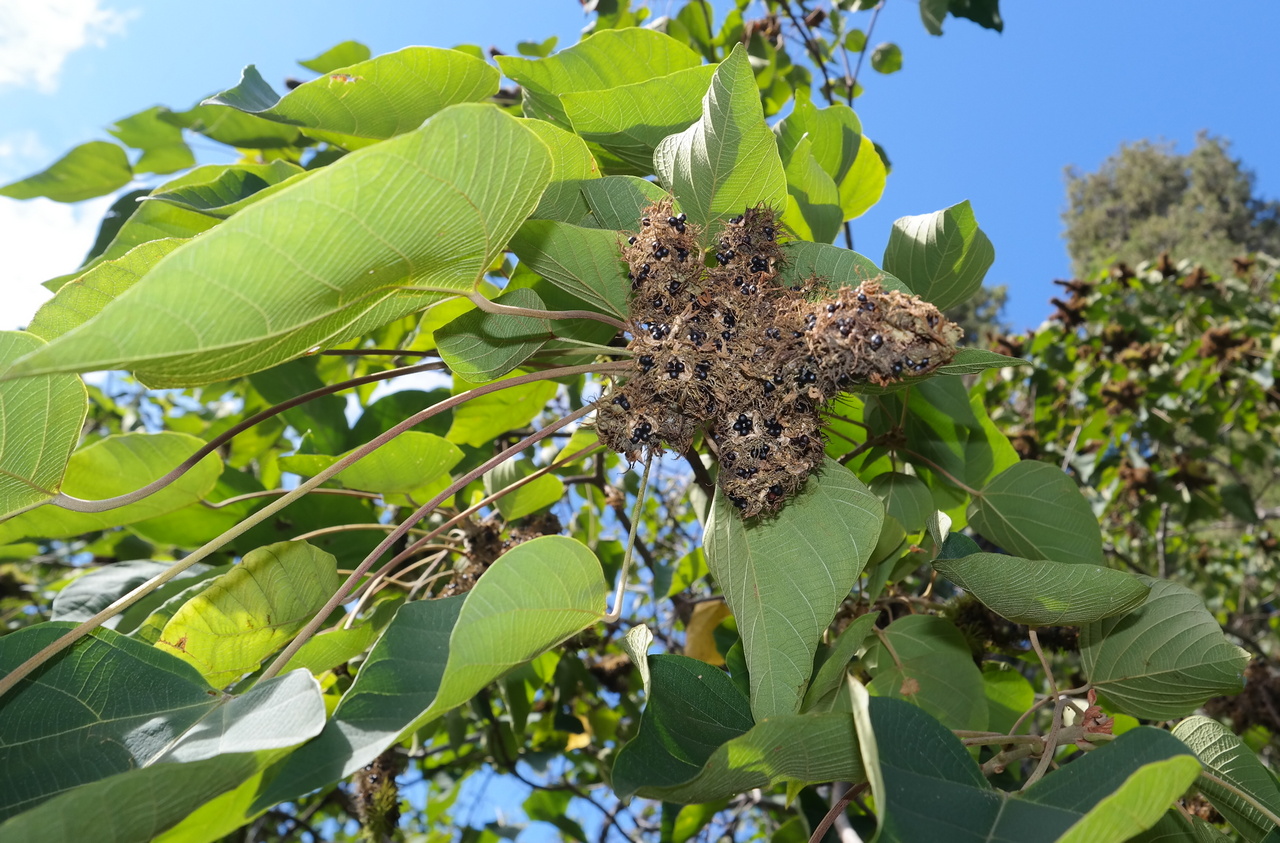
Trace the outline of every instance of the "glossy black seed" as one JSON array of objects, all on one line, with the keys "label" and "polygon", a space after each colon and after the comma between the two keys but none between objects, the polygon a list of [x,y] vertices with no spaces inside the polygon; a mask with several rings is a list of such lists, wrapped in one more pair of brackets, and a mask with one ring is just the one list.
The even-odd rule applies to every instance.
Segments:
[{"label": "glossy black seed", "polygon": [[783,426],[778,422],[776,418],[771,418],[766,422],[765,429],[770,436],[777,437],[781,435],[783,431]]},{"label": "glossy black seed", "polygon": [[874,302],[869,301],[860,306],[859,310],[867,312],[873,312],[876,310],[876,306]]},{"label": "glossy black seed", "polygon": [[765,333],[768,338],[775,340],[781,339],[781,334],[780,330],[776,327],[771,327],[766,329]]},{"label": "glossy black seed", "polygon": [[771,450],[769,445],[766,443],[760,443],[749,449],[749,454],[754,458],[760,460],[766,459],[769,455]]},{"label": "glossy black seed", "polygon": [[856,297],[857,301],[864,303],[868,301],[868,297],[863,293],[858,293]]},{"label": "glossy black seed", "polygon": [[734,506],[740,510],[744,510],[746,507],[748,502],[746,498],[739,496],[730,496],[730,499]]},{"label": "glossy black seed", "polygon": [[845,318],[841,318],[835,322],[835,325],[842,337],[848,337],[853,329],[853,324],[852,320]]},{"label": "glossy black seed", "polygon": [[651,301],[651,306],[655,309],[659,308],[663,305],[664,301],[661,296],[654,296]]},{"label": "glossy black seed", "polygon": [[677,379],[683,372],[685,368],[683,362],[677,359],[670,360],[666,367],[666,371],[670,379]]},{"label": "glossy black seed", "polygon": [[717,252],[715,256],[717,261],[722,266],[726,266],[730,259],[730,257],[728,253],[721,252]]},{"label": "glossy black seed", "polygon": [[802,450],[806,450],[810,443],[810,438],[806,435],[801,434],[790,441]]},{"label": "glossy black seed", "polygon": [[663,246],[656,249],[654,253],[655,257],[662,259],[666,258],[670,253],[669,249]]},{"label": "glossy black seed", "polygon": [[777,387],[770,381],[765,381],[763,387],[764,391],[766,395],[772,393]]},{"label": "glossy black seed", "polygon": [[650,265],[647,263],[641,264],[640,273],[642,277],[646,276],[650,273],[651,269]]},{"label": "glossy black seed", "polygon": [[675,217],[677,221],[682,223],[687,221],[687,217],[685,213],[682,212]]},{"label": "glossy black seed", "polygon": [[728,220],[729,224],[736,225],[740,225],[743,221],[744,218],[743,215],[738,215],[733,217]]},{"label": "glossy black seed", "polygon": [[773,484],[768,491],[769,495],[775,498],[781,498],[785,493],[785,491],[781,484]]},{"label": "glossy black seed", "polygon": [[635,245],[638,239],[636,236],[630,236],[627,241],[629,245]]},{"label": "glossy black seed", "polygon": [[731,467],[736,461],[738,452],[731,450],[722,451],[721,460],[722,465],[726,467]]},{"label": "glossy black seed", "polygon": [[656,340],[661,340],[666,338],[670,333],[670,326],[662,323],[656,323],[650,326],[650,330],[651,336]]},{"label": "glossy black seed", "polygon": [[694,329],[689,332],[689,340],[696,345],[703,343],[707,338],[707,334],[700,330]]},{"label": "glossy black seed", "polygon": [[644,373],[650,371],[655,364],[652,355],[643,355],[638,358],[638,361]]},{"label": "glossy black seed", "polygon": [[688,250],[681,248],[677,247],[677,262],[683,262],[687,259],[688,255]]},{"label": "glossy black seed", "polygon": [[744,413],[741,413],[733,426],[733,430],[739,434],[744,436],[750,434],[753,429],[753,422],[751,418]]},{"label": "glossy black seed", "polygon": [[732,311],[725,311],[722,316],[722,322],[726,328],[733,328],[736,323],[736,319]]},{"label": "glossy black seed", "polygon": [[647,226],[651,225],[651,221],[649,217],[642,217],[641,222],[642,226]]},{"label": "glossy black seed", "polygon": [[892,365],[893,374],[898,375],[903,371],[903,365],[901,361],[895,361]]},{"label": "glossy black seed", "polygon": [[737,476],[744,479],[748,479],[756,474],[759,471],[757,467],[752,466],[750,467],[744,467],[738,468],[735,472]]},{"label": "glossy black seed", "polygon": [[670,216],[672,217],[668,217],[666,221],[669,226],[674,227],[681,221],[674,216]]},{"label": "glossy black seed", "polygon": [[684,222],[677,222],[675,226],[676,231],[681,234],[685,233],[686,229]]},{"label": "glossy black seed", "polygon": [[732,340],[733,336],[733,332],[728,330],[724,330],[720,335],[723,340],[727,342]]},{"label": "glossy black seed", "polygon": [[817,316],[811,313],[806,315],[804,322],[806,330],[811,330],[816,326]]},{"label": "glossy black seed", "polygon": [[647,441],[652,433],[652,426],[648,421],[637,424],[631,436],[631,443],[637,443]]},{"label": "glossy black seed", "polygon": [[681,282],[678,280],[673,280],[669,282],[668,288],[668,292],[673,295],[677,294],[680,290],[682,286]]},{"label": "glossy black seed", "polygon": [[775,231],[773,227],[765,226],[763,229],[763,231],[768,240],[772,241],[775,235]]},{"label": "glossy black seed", "polygon": [[826,305],[826,312],[829,314],[834,314],[837,309],[837,305],[833,303]]},{"label": "glossy black seed", "polygon": [[612,403],[618,406],[622,407],[622,409],[628,411],[631,409],[629,401],[625,396],[618,396],[613,399]]},{"label": "glossy black seed", "polygon": [[792,331],[792,337],[795,338],[799,338],[803,336],[802,332],[798,331]]},{"label": "glossy black seed", "polygon": [[883,343],[883,337],[877,333],[870,336],[870,345],[873,351],[882,347]]},{"label": "glossy black seed", "polygon": [[917,369],[924,368],[928,366],[930,362],[930,358],[926,357],[919,361],[917,365]]},{"label": "glossy black seed", "polygon": [[706,361],[702,361],[695,365],[694,374],[700,380],[706,380],[708,376],[711,367],[710,363]]},{"label": "glossy black seed", "polygon": [[815,383],[817,379],[817,375],[813,371],[806,369],[802,369],[798,374],[796,378],[796,382],[801,385]]},{"label": "glossy black seed", "polygon": [[778,371],[773,375],[772,380],[775,385],[781,385],[785,379],[782,372]]}]

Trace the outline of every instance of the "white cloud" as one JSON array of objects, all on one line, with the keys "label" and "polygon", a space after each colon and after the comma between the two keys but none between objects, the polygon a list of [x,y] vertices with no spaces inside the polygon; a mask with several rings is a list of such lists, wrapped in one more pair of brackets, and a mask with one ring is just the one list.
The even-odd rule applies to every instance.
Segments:
[{"label": "white cloud", "polygon": [[109,196],[72,205],[62,204],[45,199],[16,201],[0,197],[0,231],[4,232],[4,272],[0,279],[0,330],[10,330],[27,325],[41,303],[52,295],[40,282],[71,271],[78,266],[93,243],[102,217],[115,199]]},{"label": "white cloud", "polygon": [[110,36],[123,34],[126,22],[134,15],[100,6],[100,0],[0,0],[0,88],[33,87],[46,94],[56,90],[61,69],[70,54],[86,46],[104,46]]}]

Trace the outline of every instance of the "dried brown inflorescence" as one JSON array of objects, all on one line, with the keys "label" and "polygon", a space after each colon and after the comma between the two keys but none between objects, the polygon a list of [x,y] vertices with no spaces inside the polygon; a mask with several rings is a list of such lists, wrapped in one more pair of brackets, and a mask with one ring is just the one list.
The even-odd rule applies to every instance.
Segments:
[{"label": "dried brown inflorescence", "polygon": [[638,233],[621,249],[632,279],[630,334],[635,370],[598,402],[597,427],[602,443],[634,460],[663,448],[686,452],[701,430],[717,442],[720,458],[719,486],[745,517],[778,510],[804,483],[823,460],[822,407],[842,390],[855,383],[888,384],[908,377],[926,375],[952,359],[963,331],[918,297],[884,289],[875,280],[833,291],[819,278],[786,289],[777,282],[782,256],[774,212],[767,208],[751,208],[728,222],[716,238],[714,266],[706,266],[698,227],[673,213],[670,199],[647,208]]}]

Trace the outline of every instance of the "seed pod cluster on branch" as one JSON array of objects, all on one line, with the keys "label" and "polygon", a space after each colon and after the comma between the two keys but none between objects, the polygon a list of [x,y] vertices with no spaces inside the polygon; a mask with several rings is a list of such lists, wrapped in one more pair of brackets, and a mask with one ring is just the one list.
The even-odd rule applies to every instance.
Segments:
[{"label": "seed pod cluster on branch", "polygon": [[699,431],[705,431],[717,444],[720,458],[719,487],[745,517],[779,510],[823,460],[822,407],[842,390],[856,383],[883,385],[928,374],[951,360],[963,331],[918,297],[884,290],[876,280],[832,291],[820,277],[784,288],[777,275],[783,258],[774,211],[766,207],[749,208],[727,222],[714,241],[714,264],[707,267],[698,227],[673,211],[670,199],[646,208],[639,230],[621,249],[632,281],[629,328],[635,369],[598,401],[597,430],[603,444],[635,461],[644,449],[659,454],[664,447],[685,453]]}]

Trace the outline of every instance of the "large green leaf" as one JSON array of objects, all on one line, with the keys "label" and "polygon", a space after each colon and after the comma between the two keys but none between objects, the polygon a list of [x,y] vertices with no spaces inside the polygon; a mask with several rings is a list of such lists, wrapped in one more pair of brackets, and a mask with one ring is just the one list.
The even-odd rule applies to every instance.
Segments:
[{"label": "large green leaf", "polygon": [[75,147],[44,171],[1,187],[0,196],[18,199],[44,197],[60,202],[77,202],[111,193],[129,183],[134,176],[124,150],[119,145],[103,141],[93,141]]},{"label": "large green leaf", "polygon": [[521,86],[524,115],[549,121],[566,129],[572,128],[559,95],[583,91],[609,91],[623,86],[647,81],[701,65],[701,58],[690,49],[664,34],[648,29],[629,28],[598,32],[575,45],[545,59],[530,59],[501,54],[495,58],[503,74]]},{"label": "large green leaf", "polygon": [[[85,572],[59,591],[52,602],[50,620],[79,622],[87,620],[131,590],[167,570],[173,563],[144,560],[119,561]],[[210,570],[209,566],[197,563],[179,573],[170,582],[182,582]],[[116,630],[123,622],[123,614],[108,619],[102,626]],[[129,626],[119,630],[127,633]]]},{"label": "large green leaf", "polygon": [[219,219],[223,219],[308,175],[309,171],[289,162],[278,160],[267,164],[236,165],[221,172],[216,178],[206,181],[186,184],[168,189],[158,189],[149,196],[147,201],[161,201],[191,209]]},{"label": "large green leaf", "polygon": [[880,829],[876,839],[882,843],[913,843],[928,840],[968,843],[984,841],[1120,843],[1158,822],[1172,801],[1184,792],[1198,772],[1198,764],[1183,745],[1165,731],[1147,727],[1135,729],[1057,771],[1021,793],[1005,793],[992,787],[960,741],[938,722],[917,708],[893,699],[874,698],[869,701],[870,719],[878,748],[878,764],[883,793],[875,793]]},{"label": "large green leaf", "polygon": [[882,641],[873,642],[864,657],[864,664],[873,677],[868,687],[874,695],[912,702],[952,729],[980,730],[987,728],[987,709],[981,673],[973,662],[969,647],[964,637],[952,623],[940,617],[920,614],[903,616],[891,624],[883,633],[889,647]]},{"label": "large green leaf", "polygon": [[262,369],[297,356],[313,346],[346,340],[440,300],[442,294],[405,289],[417,283],[469,290],[480,278],[539,199],[551,172],[546,146],[516,121],[491,106],[460,104],[432,118],[421,129],[349,155],[300,182],[244,210],[168,258],[104,308],[98,316],[26,358],[7,376],[126,367],[137,369],[151,385],[166,386],[206,383]]},{"label": "large green leaf", "polygon": [[856,287],[866,280],[877,280],[885,289],[912,292],[901,281],[883,271],[872,261],[859,253],[824,243],[813,243],[806,241],[791,241],[782,246],[785,257],[779,276],[780,283],[787,284],[799,283],[815,276],[823,278],[830,289],[837,290],[844,287]]},{"label": "large green leaf", "polygon": [[551,154],[552,168],[551,180],[531,216],[536,219],[551,219],[575,223],[580,222],[589,210],[581,191],[583,183],[601,178],[599,167],[586,143],[578,135],[541,120],[525,118],[520,122],[536,134],[547,146]]},{"label": "large green leaf", "polygon": [[684,131],[664,139],[653,152],[655,171],[663,185],[674,194],[691,220],[703,225],[742,213],[744,208],[762,203],[778,210],[786,206],[787,180],[773,135],[765,123],[759,94],[745,48],[739,44],[718,68],[703,102],[701,119]]},{"label": "large green leaf", "polygon": [[981,287],[983,278],[994,260],[995,254],[991,242],[978,227],[970,203],[966,201],[936,213],[901,218],[895,222],[886,249],[883,262],[885,269],[905,281],[915,293],[944,310],[967,300]]},{"label": "large green leaf", "polygon": [[189,129],[217,141],[237,148],[260,149],[277,149],[306,145],[307,141],[302,136],[297,127],[276,122],[249,114],[228,106],[218,105],[199,105],[185,112],[161,111],[160,118],[179,127]]},{"label": "large green leaf", "polygon": [[935,570],[969,592],[990,609],[1008,620],[1033,626],[1086,624],[1129,611],[1144,602],[1149,588],[1128,573],[1090,564],[1027,559],[995,553],[978,553],[956,559],[936,559],[933,564]]},{"label": "large green leaf", "polygon": [[826,657],[819,666],[807,690],[803,707],[805,711],[830,711],[846,679],[849,663],[864,646],[866,640],[879,616],[879,612],[872,611],[858,617],[845,628],[828,650]]},{"label": "large green leaf", "polygon": [[810,140],[805,136],[784,160],[788,191],[787,211],[783,215],[783,222],[801,239],[830,244],[840,230],[843,216],[836,184],[812,154]]},{"label": "large green leaf", "polygon": [[668,196],[667,192],[654,182],[632,176],[608,176],[599,180],[581,183],[581,191],[591,211],[590,217],[581,223],[585,226],[614,230],[635,230],[639,225],[642,209]]},{"label": "large green leaf", "polygon": [[336,476],[337,480],[349,488],[386,494],[408,493],[435,483],[447,475],[449,471],[463,459],[463,452],[454,444],[437,435],[416,431],[406,431]]},{"label": "large green leaf", "polygon": [[1021,461],[1004,470],[982,488],[970,507],[969,521],[980,534],[1006,551],[1027,558],[1098,565],[1103,561],[1101,530],[1089,504],[1070,477],[1053,465],[1035,461]]},{"label": "large green leaf", "polygon": [[166,174],[195,166],[195,157],[183,139],[181,129],[159,117],[166,110],[157,106],[116,121],[107,131],[127,146],[141,150],[142,154],[132,168],[134,173],[149,173]]},{"label": "large green leaf", "polygon": [[115,260],[106,260],[96,264],[92,269],[60,286],[52,299],[43,304],[33,318],[29,327],[30,332],[50,341],[77,327],[100,312],[104,306],[125,290],[132,286],[164,257],[188,240],[178,238],[165,238],[140,244]]},{"label": "large green leaf", "polygon": [[415,602],[402,607],[369,656],[322,735],[297,751],[254,803],[257,811],[341,779],[370,762],[403,732],[423,724],[470,699],[479,690],[512,667],[531,659],[602,617],[607,591],[599,561],[584,545],[564,536],[545,536],[516,546],[497,560],[465,597]]},{"label": "large green leaf", "polygon": [[932,494],[926,485],[917,477],[900,472],[893,471],[878,475],[871,480],[870,488],[884,502],[887,514],[898,520],[906,532],[912,534],[924,531],[927,520],[935,510]]},{"label": "large green leaf", "polygon": [[[549,320],[508,314],[485,312],[477,308],[461,315],[436,331],[435,338],[442,359],[453,373],[472,382],[488,382],[507,374],[523,363],[552,336]],[[532,290],[514,289],[496,298],[494,303],[540,311],[547,309],[544,304]]]},{"label": "large green leaf", "polygon": [[[558,287],[603,311],[626,318],[629,287],[620,253],[619,235],[613,230],[587,228],[550,220],[533,219],[527,222],[517,231],[511,242],[511,248],[525,265]],[[638,224],[638,216],[631,224]]]},{"label": "large green leaf", "polygon": [[[564,495],[565,487],[560,478],[553,474],[545,474],[498,499],[496,504],[505,521],[511,522],[558,502]],[[486,494],[492,494],[535,472],[538,468],[529,460],[508,460],[485,474],[483,481]]]},{"label": "large green leaf", "polygon": [[[109,630],[98,629],[0,698],[0,745],[6,746],[7,762],[0,774],[0,817],[12,816],[71,788],[124,771],[165,761],[194,761],[221,754],[291,746],[318,734],[325,720],[319,685],[305,670],[278,677],[240,698],[213,693],[197,672],[179,659]],[[16,631],[0,640],[0,669],[7,673],[71,628],[71,623],[51,622]]]},{"label": "large green leaf", "polygon": [[[134,491],[166,474],[205,444],[193,435],[171,432],[154,434],[136,433],[109,436],[72,453],[62,484],[62,493],[79,499],[98,500]],[[101,512],[75,512],[48,505],[26,512],[0,524],[0,545],[28,536],[42,539],[65,538],[156,517],[195,503],[209,493],[222,470],[222,463],[216,454],[209,454],[173,483],[137,502]]]},{"label": "large green leaf", "polygon": [[[473,447],[480,447],[486,444],[496,435],[522,427],[531,421],[545,409],[547,404],[556,394],[556,383],[549,381],[535,381],[523,385],[504,389],[481,396],[456,407],[453,412],[453,422],[446,436],[449,441]],[[474,386],[456,378],[456,392],[462,392]]]},{"label": "large green leaf", "polygon": [[[87,394],[83,383],[75,375],[49,375],[22,381],[0,383],[0,518],[49,500],[60,490],[87,411]],[[34,334],[15,331],[2,331],[0,335],[0,368],[43,345],[44,341]],[[13,539],[0,539],[4,543]]]},{"label": "large green leaf", "polygon": [[222,687],[257,669],[262,660],[285,644],[318,611],[339,587],[335,557],[303,542],[281,542],[249,552],[241,562],[185,603],[166,624],[155,647],[173,654],[196,667],[211,686]]},{"label": "large green leaf", "polygon": [[816,646],[842,600],[848,596],[876,544],[883,515],[883,505],[854,474],[828,459],[822,471],[773,518],[746,523],[718,490],[706,523],[704,543],[708,567],[721,587],[741,633],[750,675],[751,709],[757,720],[798,711],[808,683]]},{"label": "large green leaf", "polygon": [[850,108],[840,103],[819,110],[804,94],[798,93],[792,113],[774,127],[785,160],[805,136],[809,138],[815,159],[834,181],[838,189],[843,219],[851,219],[861,215],[879,200],[883,192],[887,175],[884,163],[870,140],[863,135],[860,120]]},{"label": "large green leaf", "polygon": [[251,64],[245,68],[239,85],[205,101],[204,105],[226,105],[254,115],[301,128],[309,135],[348,147],[350,138],[382,140],[417,129],[426,119],[453,104],[480,101],[497,92],[499,77],[497,70],[481,60],[457,50],[413,46],[339,69],[303,84],[280,97]]},{"label": "large green leaf", "polygon": [[1261,840],[1278,829],[1276,822],[1265,815],[1259,805],[1273,816],[1280,816],[1280,785],[1254,752],[1236,735],[1217,721],[1197,715],[1180,722],[1173,730],[1173,734],[1194,751],[1206,769],[1227,786],[1203,777],[1197,782],[1198,788],[1245,839],[1252,842]]},{"label": "large green leaf", "polygon": [[562,106],[576,133],[584,139],[598,144],[643,172],[653,172],[653,151],[665,137],[684,130],[701,116],[703,99],[716,69],[716,65],[702,65],[636,83],[595,90],[566,93],[560,97]]},{"label": "large green leaf", "polygon": [[1243,671],[1249,660],[1248,652],[1230,643],[1198,594],[1177,583],[1140,577],[1151,589],[1144,604],[1130,613],[1083,626],[1080,638],[1081,666],[1087,678],[1109,702],[1113,710],[1140,718],[1157,720],[1185,716],[1210,697],[1238,692],[1243,686]]},{"label": "large green leaf", "polygon": [[656,655],[648,658],[651,686],[646,695],[646,706],[635,738],[623,747],[613,765],[611,785],[620,798],[626,798],[642,789],[672,788],[696,777],[718,747],[752,729],[754,724],[748,702],[725,672],[696,659],[675,655]]}]

